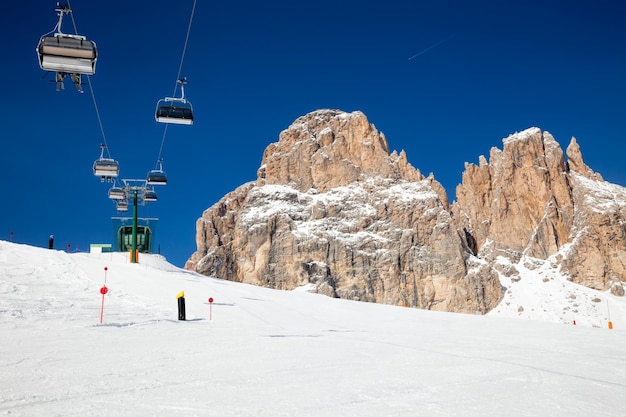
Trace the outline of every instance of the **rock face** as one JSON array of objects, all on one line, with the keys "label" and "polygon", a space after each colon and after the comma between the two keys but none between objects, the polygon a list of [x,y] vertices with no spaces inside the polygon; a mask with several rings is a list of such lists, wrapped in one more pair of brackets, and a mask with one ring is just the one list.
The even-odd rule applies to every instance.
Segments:
[{"label": "rock face", "polygon": [[[478,165],[466,164],[461,185],[457,186],[457,201],[450,206],[444,189],[432,176],[426,177],[408,163],[405,153],[390,153],[386,139],[360,112],[349,113],[322,109],[299,118],[266,148],[256,182],[242,185],[205,211],[197,223],[197,250],[184,267],[212,276],[279,289],[291,289],[305,285],[328,296],[454,312],[487,312],[502,300],[502,290],[497,274],[516,275],[514,264],[522,259],[549,260],[573,281],[595,288],[623,294],[622,282],[626,274],[626,189],[604,182],[601,176],[585,165],[575,138],[567,149],[567,161],[559,145],[549,133],[533,128],[503,139],[503,149],[492,148],[489,162],[481,155]],[[499,256],[511,261],[504,271]]]},{"label": "rock face", "polygon": [[486,312],[500,301],[502,293],[496,272],[474,258],[465,244],[448,209],[448,201],[443,187],[431,176],[426,178],[407,162],[404,152],[390,154],[386,139],[360,112],[349,113],[326,110],[312,113],[298,119],[280,135],[280,142],[269,145],[264,154],[257,182],[243,185],[206,211],[197,223],[197,251],[187,263],[186,268],[221,278],[282,289],[311,285],[315,291],[336,297],[449,311]]},{"label": "rock face", "polygon": [[572,138],[566,152],[567,162],[559,145],[549,133],[532,128],[503,139],[503,150],[491,149],[489,164],[481,155],[478,166],[467,163],[461,184],[457,188],[457,201],[452,205],[451,210],[470,247],[478,257],[492,264],[499,255],[515,262],[524,256],[545,260],[552,257],[555,268],[559,268],[573,281],[595,289],[621,291],[621,285],[613,285],[626,279],[626,190],[622,187],[604,182],[601,176],[585,165],[576,139]]},{"label": "rock face", "polygon": [[559,245],[567,241],[573,218],[573,203],[564,155],[558,144],[550,134],[543,134],[539,129],[533,128],[505,139],[503,151],[492,147],[489,164],[482,155],[478,166],[467,163],[462,178],[462,184],[457,187],[457,200],[452,209],[460,225],[472,242],[472,247],[477,254],[487,242],[493,242],[492,248],[500,252],[512,251],[543,259],[557,250]]},{"label": "rock face", "polygon": [[270,144],[265,150],[261,167],[258,172],[257,186],[273,184],[287,185],[304,193],[313,188],[322,193],[340,186],[345,186],[369,176],[412,181],[421,181],[423,177],[418,170],[409,165],[405,153],[389,155],[389,149],[385,136],[373,127],[362,112],[347,113],[335,111],[317,111],[299,118],[287,129],[280,133],[279,142]]}]

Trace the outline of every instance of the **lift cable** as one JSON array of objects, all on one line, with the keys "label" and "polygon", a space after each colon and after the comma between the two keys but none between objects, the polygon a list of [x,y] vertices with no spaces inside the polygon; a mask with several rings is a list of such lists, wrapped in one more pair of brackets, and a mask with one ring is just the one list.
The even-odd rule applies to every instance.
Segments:
[{"label": "lift cable", "polygon": [[103,140],[108,158],[112,158],[111,157],[108,144],[106,138],[101,118],[97,104],[93,87],[90,78],[90,76],[87,76],[87,79],[92,98],[98,121]]},{"label": "lift cable", "polygon": [[[176,80],[179,80],[181,76],[181,73],[186,52],[189,37],[195,10],[197,0],[194,0],[191,13],[190,20],[188,26],[184,45],[183,49],[180,63]],[[174,88],[173,96],[175,96],[177,87],[178,85],[178,81],[176,81]]]},{"label": "lift cable", "polygon": [[[176,92],[180,79],[188,42],[191,28],[195,11],[197,0],[194,0],[190,17],[183,49],[176,80],[172,97],[176,97]],[[168,124],[165,124],[164,130],[161,143],[157,160],[157,166],[162,160],[162,153],[167,133],[168,128]]]},{"label": "lift cable", "polygon": [[[103,125],[98,106],[96,101],[95,94],[89,75],[87,75],[87,79],[92,98],[98,121],[101,133],[103,139],[103,143],[105,147],[108,158],[111,158],[109,147],[107,142],[104,130]],[[70,0],[67,0],[67,5],[70,10],[70,14],[74,30],[75,33],[79,33],[77,27],[70,2]]]}]

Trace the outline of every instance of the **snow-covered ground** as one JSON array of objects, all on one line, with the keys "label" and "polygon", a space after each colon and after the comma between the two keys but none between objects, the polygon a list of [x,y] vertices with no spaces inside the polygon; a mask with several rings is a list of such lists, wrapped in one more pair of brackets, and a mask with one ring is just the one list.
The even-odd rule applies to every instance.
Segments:
[{"label": "snow-covered ground", "polygon": [[512,265],[508,259],[500,257],[497,262],[503,266],[503,272],[508,267],[513,267],[520,273],[509,276],[505,273],[500,273],[500,282],[505,289],[504,298],[498,306],[488,313],[489,316],[508,317],[514,317],[524,319],[548,321],[559,323],[582,325],[608,329],[610,321],[614,327],[626,326],[626,298],[612,295],[609,291],[601,292],[570,282],[561,274],[556,262],[551,258],[545,261],[527,257],[523,257],[517,264]]},{"label": "snow-covered ground", "polygon": [[[157,255],[140,255],[139,264],[129,264],[128,254],[72,254],[0,241],[0,415],[23,416],[424,416],[624,416],[626,387],[626,311],[624,299],[576,286],[535,265],[520,271],[520,280],[502,283],[508,290],[501,305],[486,316],[434,312],[334,299],[301,290],[284,292],[213,279],[177,269]],[[188,321],[177,321],[176,294],[184,290]],[[109,292],[104,298],[103,324],[100,320],[104,275]],[[614,329],[608,330],[608,306]]]}]

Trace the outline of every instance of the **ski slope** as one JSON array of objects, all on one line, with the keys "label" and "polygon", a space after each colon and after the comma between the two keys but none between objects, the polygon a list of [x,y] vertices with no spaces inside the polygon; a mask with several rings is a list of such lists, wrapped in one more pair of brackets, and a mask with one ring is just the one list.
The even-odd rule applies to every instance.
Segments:
[{"label": "ski slope", "polygon": [[[303,290],[278,291],[209,278],[176,268],[157,255],[140,255],[138,264],[130,264],[126,253],[72,254],[0,241],[0,415],[13,416],[359,416],[623,416],[626,390],[626,321],[618,308],[613,318],[613,331],[588,319],[585,325],[564,324],[527,317],[479,316],[427,311],[333,299]],[[176,294],[185,291],[187,321],[177,321]],[[102,325],[100,319],[104,279],[107,286]],[[514,284],[521,295],[523,279]]]}]

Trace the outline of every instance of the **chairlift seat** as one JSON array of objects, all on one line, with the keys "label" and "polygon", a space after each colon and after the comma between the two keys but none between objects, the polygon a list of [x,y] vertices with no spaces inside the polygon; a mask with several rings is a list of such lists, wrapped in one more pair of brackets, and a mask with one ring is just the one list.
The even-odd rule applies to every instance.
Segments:
[{"label": "chairlift seat", "polygon": [[167,183],[167,178],[165,173],[161,170],[153,170],[148,173],[148,174],[146,182],[150,185],[166,185]]},{"label": "chairlift seat", "polygon": [[148,190],[144,193],[143,198],[143,200],[147,202],[152,202],[157,201],[157,196],[156,192],[149,190]]},{"label": "chairlift seat", "polygon": [[84,36],[72,35],[55,34],[54,36],[45,36],[41,38],[37,50],[40,62],[40,66],[43,70],[72,73],[77,73],[91,75],[95,74],[95,68],[97,57],[97,50],[95,42],[87,40]]},{"label": "chairlift seat", "polygon": [[123,200],[125,197],[125,193],[123,189],[119,187],[113,187],[109,189],[108,195],[110,199],[117,200]]},{"label": "chairlift seat", "polygon": [[186,100],[172,100],[162,99],[157,103],[157,107],[155,117],[158,122],[165,123],[180,124],[189,125],[193,124],[194,115],[192,106],[190,102]]},{"label": "chairlift seat", "polygon": [[117,177],[119,174],[119,163],[113,159],[105,158],[100,158],[94,162],[93,171],[95,176],[104,177]]},{"label": "chairlift seat", "polygon": [[125,212],[128,211],[128,203],[125,201],[121,201],[117,203],[116,207],[117,211],[121,212]]}]

